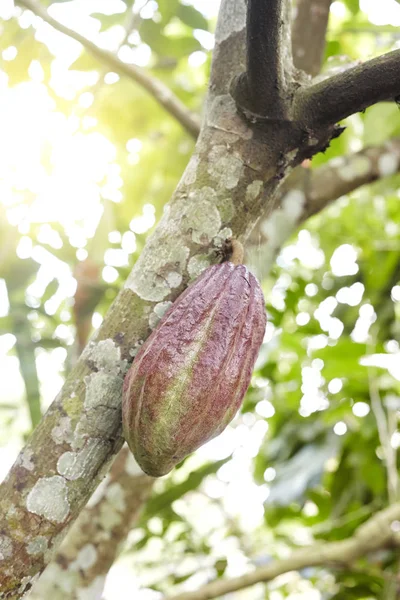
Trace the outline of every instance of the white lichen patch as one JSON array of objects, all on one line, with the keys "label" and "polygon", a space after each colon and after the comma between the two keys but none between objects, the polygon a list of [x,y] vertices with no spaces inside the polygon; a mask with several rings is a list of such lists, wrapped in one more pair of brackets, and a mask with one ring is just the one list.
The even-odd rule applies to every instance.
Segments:
[{"label": "white lichen patch", "polygon": [[53,428],[51,432],[51,436],[53,440],[56,444],[69,443],[72,438],[72,434],[71,419],[67,416],[60,418],[57,425]]},{"label": "white lichen patch", "polygon": [[[69,473],[71,479],[80,476],[79,472],[89,474],[92,470],[96,471],[97,466],[101,464],[101,459],[106,457],[111,443],[101,438],[108,438],[116,434],[120,426],[121,417],[120,412],[122,387],[125,373],[113,374],[104,370],[92,373],[84,378],[86,390],[83,406],[84,410],[75,429],[74,438],[71,445],[75,452],[67,454],[59,466],[64,473]],[[121,361],[120,364],[125,372],[125,361]],[[89,443],[88,438],[95,438]],[[80,449],[84,451],[76,455]]]},{"label": "white lichen patch", "polygon": [[168,280],[168,266],[171,266],[170,271],[182,273],[185,269],[190,252],[188,248],[181,244],[176,244],[173,231],[171,233],[171,242],[166,244],[164,243],[159,244],[156,252],[142,252],[140,259],[138,260],[126,282],[125,287],[130,289],[140,297],[148,301],[160,302],[171,293],[171,289]]},{"label": "white lichen patch", "polygon": [[129,353],[131,357],[135,357],[144,341],[145,340],[138,340],[134,345],[129,351]]},{"label": "white lichen patch", "polygon": [[149,326],[152,330],[156,327],[160,320],[160,319],[154,312],[150,314],[149,321]]},{"label": "white lichen patch", "polygon": [[224,228],[219,231],[219,233],[213,238],[213,242],[214,246],[218,247],[222,247],[222,246],[228,239],[232,238],[233,234],[232,230],[229,228]]},{"label": "white lichen patch", "polygon": [[42,554],[43,553],[47,550],[48,546],[48,541],[46,537],[44,536],[36,536],[38,537],[33,538],[28,544],[26,548],[27,554],[34,555]]},{"label": "white lichen patch", "polygon": [[224,188],[228,190],[232,190],[237,186],[243,171],[243,163],[239,158],[230,152],[228,150],[224,145],[215,145],[212,149],[208,157],[208,172],[213,179],[215,180],[217,188]]},{"label": "white lichen patch", "polygon": [[68,480],[75,480],[90,475],[91,472],[101,456],[107,456],[109,445],[102,440],[94,438],[87,440],[84,447],[78,452],[66,452],[59,457],[57,464],[57,472]]},{"label": "white lichen patch", "polygon": [[126,509],[125,494],[124,490],[119,482],[115,482],[108,486],[106,493],[106,497],[111,504],[112,504],[114,508],[122,513]]},{"label": "white lichen patch", "polygon": [[26,505],[29,512],[36,514],[50,521],[58,523],[62,523],[69,514],[68,489],[64,477],[56,476],[39,479],[28,495]]},{"label": "white lichen patch", "polygon": [[164,315],[169,309],[172,305],[173,303],[170,301],[165,301],[167,302],[162,302],[155,305],[154,310],[157,316],[161,319]]},{"label": "white lichen patch", "polygon": [[261,180],[254,180],[248,187],[247,185],[246,194],[246,203],[250,203],[257,199],[262,191],[263,187],[263,181]]},{"label": "white lichen patch", "polygon": [[12,556],[13,551],[13,547],[11,539],[4,535],[0,535],[0,560],[4,560]]},{"label": "white lichen patch", "polygon": [[[207,123],[209,127],[212,127],[223,131],[230,135],[228,139],[229,143],[233,143],[239,139],[251,139],[253,135],[252,131],[247,125],[245,120],[241,118],[237,111],[235,103],[231,95],[227,94],[215,96],[213,100],[207,115]],[[235,139],[231,139],[233,135]]]},{"label": "white lichen patch", "polygon": [[165,301],[167,302],[162,302],[155,305],[153,312],[150,314],[149,321],[149,325],[151,329],[154,329],[164,315],[167,311],[172,305],[173,303],[169,301]]},{"label": "white lichen patch", "polygon": [[186,229],[191,232],[193,241],[199,244],[207,245],[218,232],[221,226],[221,218],[218,210],[212,201],[208,199],[215,197],[215,192],[206,186],[190,193],[190,197],[191,203],[187,210],[185,217]]},{"label": "white lichen patch", "polygon": [[123,377],[103,372],[97,372],[89,375],[84,378],[86,389],[84,404],[85,408],[90,410],[99,407],[114,409],[119,407],[119,396],[122,389]]},{"label": "white lichen patch", "polygon": [[392,153],[384,153],[379,157],[378,164],[378,170],[381,177],[390,176],[397,172],[399,168],[399,157]]},{"label": "white lichen patch", "polygon": [[76,560],[71,563],[71,570],[81,570],[85,571],[92,567],[96,563],[97,557],[97,553],[96,549],[94,545],[89,543],[83,546],[80,550],[77,555]]},{"label": "white lichen patch", "polygon": [[366,175],[370,172],[371,168],[371,162],[369,158],[365,156],[358,156],[340,168],[339,174],[341,178],[345,181],[350,181],[358,177],[362,177]]},{"label": "white lichen patch", "polygon": [[176,288],[180,286],[182,282],[182,276],[179,272],[171,271],[166,277],[168,285],[172,289]]},{"label": "white lichen patch", "polygon": [[246,4],[245,0],[237,0],[233,6],[231,0],[222,0],[220,11],[225,17],[219,20],[218,26],[216,32],[216,44],[219,44],[225,40],[236,32],[240,32],[245,27],[246,19]]},{"label": "white lichen patch", "polygon": [[197,155],[193,155],[188,164],[183,175],[183,183],[188,186],[192,185],[196,182],[197,174],[197,169],[199,165],[199,158]]},{"label": "white lichen patch", "polygon": [[219,212],[222,223],[229,223],[233,218],[235,214],[236,210],[232,200],[230,197],[217,196],[214,202]]},{"label": "white lichen patch", "polygon": [[[289,165],[296,158],[299,151],[299,149],[298,148],[294,148],[286,154],[286,161]],[[309,140],[309,144],[311,145],[315,145],[318,143],[318,139],[314,138],[310,138]]]},{"label": "white lichen patch", "polygon": [[125,373],[127,368],[127,360],[121,360],[121,350],[111,338],[97,342],[92,342],[87,347],[84,354],[84,359],[93,361],[97,369],[110,373],[120,372],[121,373]]},{"label": "white lichen patch", "polygon": [[188,267],[188,271],[189,275],[192,280],[197,278],[210,264],[210,258],[206,255],[196,255],[189,260]]},{"label": "white lichen patch", "polygon": [[33,451],[29,449],[25,449],[21,454],[18,460],[19,464],[24,468],[29,471],[33,471],[35,466],[32,460],[33,455]]}]

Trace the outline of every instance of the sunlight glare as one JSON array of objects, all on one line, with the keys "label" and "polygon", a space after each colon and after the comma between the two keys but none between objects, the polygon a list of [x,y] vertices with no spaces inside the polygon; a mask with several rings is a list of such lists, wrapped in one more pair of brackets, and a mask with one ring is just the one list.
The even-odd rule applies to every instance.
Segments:
[{"label": "sunlight glare", "polygon": [[388,24],[394,26],[400,26],[400,5],[394,0],[380,0],[378,3],[377,0],[360,0],[360,7],[362,11],[366,12],[370,21],[376,25],[383,25]]}]

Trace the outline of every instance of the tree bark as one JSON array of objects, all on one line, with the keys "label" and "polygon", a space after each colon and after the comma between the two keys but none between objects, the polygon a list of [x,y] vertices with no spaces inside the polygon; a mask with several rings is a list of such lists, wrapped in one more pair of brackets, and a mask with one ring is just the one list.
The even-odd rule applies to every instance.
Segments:
[{"label": "tree bark", "polygon": [[[146,475],[139,469],[127,447],[124,447],[115,460],[108,476],[104,479],[71,529],[54,559],[47,567],[29,595],[29,600],[41,600],[48,598],[55,600],[73,600],[80,597],[84,592],[86,600],[99,598],[102,592],[106,575],[113,563],[121,544],[137,520],[140,511],[151,494],[154,479]],[[38,550],[40,545],[37,541]]]},{"label": "tree bark", "polygon": [[329,13],[332,0],[297,0],[296,7],[296,13],[294,21],[292,36],[293,54],[293,60],[296,67],[304,71],[312,76],[316,76],[319,73],[323,63],[326,41],[326,32],[328,24]]}]

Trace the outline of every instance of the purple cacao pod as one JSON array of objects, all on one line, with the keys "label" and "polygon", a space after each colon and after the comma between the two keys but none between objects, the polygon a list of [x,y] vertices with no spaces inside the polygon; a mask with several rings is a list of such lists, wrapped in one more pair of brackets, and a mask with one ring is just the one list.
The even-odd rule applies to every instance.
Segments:
[{"label": "purple cacao pod", "polygon": [[140,349],[125,379],[123,397],[123,431],[129,446],[141,468],[148,474],[155,477],[164,475],[189,454],[224,430],[239,409],[250,382],[252,371],[265,333],[266,319],[264,300],[259,283],[245,266],[226,262],[208,268],[175,302]]}]

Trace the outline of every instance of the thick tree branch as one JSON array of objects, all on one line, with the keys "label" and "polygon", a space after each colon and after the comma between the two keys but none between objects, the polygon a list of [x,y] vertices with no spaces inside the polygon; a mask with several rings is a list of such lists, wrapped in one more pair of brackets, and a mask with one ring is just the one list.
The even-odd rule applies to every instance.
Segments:
[{"label": "thick tree branch", "polygon": [[295,67],[301,69],[312,76],[318,75],[323,62],[326,42],[326,32],[328,24],[330,6],[333,0],[297,0],[295,17],[292,30],[292,45],[293,59]]},{"label": "thick tree branch", "polygon": [[146,475],[139,469],[127,447],[124,447],[115,460],[109,474],[99,487],[69,532],[60,549],[30,593],[29,600],[41,600],[49,598],[63,598],[63,600],[73,600],[83,596],[88,600],[101,597],[105,578],[116,557],[122,543],[137,520],[140,511],[151,494],[154,479]]},{"label": "thick tree branch", "polygon": [[255,116],[266,117],[270,119],[283,119],[287,117],[289,102],[289,86],[291,82],[292,70],[292,64],[290,52],[290,14],[288,0],[248,0],[247,11],[246,71],[236,80],[232,89],[238,106]]},{"label": "thick tree branch", "polygon": [[216,97],[228,94],[232,79],[245,70],[246,64],[246,0],[221,0],[221,7],[219,12],[217,25],[215,33],[215,45],[213,53],[210,77],[210,93],[207,100]]},{"label": "thick tree branch", "polygon": [[76,40],[97,59],[102,63],[108,65],[112,70],[133,80],[141,86],[168,112],[187,130],[192,137],[197,138],[200,128],[200,124],[199,120],[173,93],[164,83],[154,77],[147,74],[144,70],[137,66],[125,63],[118,58],[115,54],[101,48],[77,32],[65,26],[49,15],[45,8],[40,5],[36,0],[16,0],[16,4],[30,10],[60,32]]},{"label": "thick tree branch", "polygon": [[309,87],[299,88],[294,101],[293,110],[294,119],[300,121],[311,130],[327,127],[336,123],[354,113],[359,112],[378,102],[394,100],[400,93],[400,50],[396,50],[340,73]]},{"label": "thick tree branch", "polygon": [[394,522],[400,520],[400,504],[395,504],[375,515],[356,530],[351,538],[336,542],[319,543],[293,552],[289,558],[276,561],[242,576],[228,580],[218,580],[206,585],[195,591],[168,597],[168,600],[210,600],[251,586],[261,582],[268,582],[285,573],[296,571],[309,567],[331,564],[348,565],[369,553],[383,548],[389,544],[400,544],[399,535],[392,526]]},{"label": "thick tree branch", "polygon": [[285,34],[286,0],[271,0],[267,2],[263,0],[248,0],[247,19],[247,79],[248,89],[253,109],[259,114],[268,114],[282,117],[284,113],[282,98],[287,86],[284,59],[287,40]]}]

